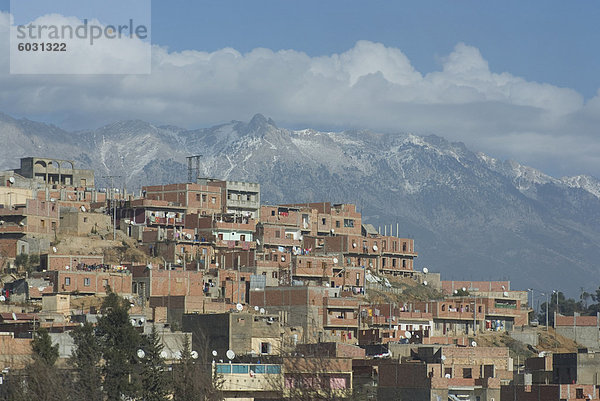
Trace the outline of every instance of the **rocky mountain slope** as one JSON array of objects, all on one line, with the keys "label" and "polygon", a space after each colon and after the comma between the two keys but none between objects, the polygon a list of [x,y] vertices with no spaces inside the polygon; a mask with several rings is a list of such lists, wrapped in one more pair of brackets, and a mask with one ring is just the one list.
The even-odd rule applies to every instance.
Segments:
[{"label": "rocky mountain slope", "polygon": [[369,131],[323,132],[308,129],[295,131],[280,128],[270,119],[257,115],[248,123],[236,121],[206,129],[188,130],[170,126],[159,127],[142,121],[122,121],[93,130],[70,133],[56,127],[0,115],[0,139],[14,146],[0,148],[0,169],[17,168],[19,157],[40,155],[77,160],[79,167],[95,168],[98,184],[104,185],[101,177],[107,175],[123,175],[119,186],[124,185],[131,190],[141,185],[185,181],[187,176],[185,156],[201,154],[201,175],[229,179],[257,181],[261,183],[263,200],[271,203],[323,201],[356,203],[367,221],[396,232],[396,224],[400,226],[400,236],[414,236],[419,254],[418,265],[442,272],[445,279],[511,279],[513,287],[543,290],[558,288],[576,296],[581,286],[591,291],[600,285],[600,180],[590,176],[555,178],[513,161],[501,161],[480,153],[474,153],[460,143],[451,143],[437,136],[422,137],[409,134],[381,134]]}]

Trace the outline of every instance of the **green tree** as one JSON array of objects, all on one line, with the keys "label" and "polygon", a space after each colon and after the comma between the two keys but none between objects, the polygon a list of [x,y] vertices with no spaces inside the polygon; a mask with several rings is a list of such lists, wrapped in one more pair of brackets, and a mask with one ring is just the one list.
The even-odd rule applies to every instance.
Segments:
[{"label": "green tree", "polygon": [[181,357],[179,363],[173,366],[173,373],[174,377],[173,384],[173,401],[220,401],[224,399],[222,391],[223,383],[222,375],[217,374],[216,370],[212,363],[212,355],[209,343],[205,335],[201,332],[196,331],[192,334],[196,338],[195,343],[199,344],[198,350],[193,352],[190,342],[190,338],[186,335],[181,346]]},{"label": "green tree", "polygon": [[76,347],[71,357],[71,361],[75,370],[77,375],[76,384],[74,387],[74,394],[76,399],[83,399],[91,401],[102,401],[103,399],[100,360],[101,362],[102,352],[92,324],[86,322],[84,325],[73,330],[70,334],[74,341]]},{"label": "green tree", "polygon": [[167,369],[164,359],[161,355],[163,348],[161,341],[155,326],[153,324],[151,332],[145,339],[143,349],[145,354],[142,360],[142,400],[147,401],[163,401],[168,399],[169,389],[169,384],[168,377],[166,373]]},{"label": "green tree", "polygon": [[52,346],[52,341],[46,329],[40,328],[35,334],[32,343],[32,348],[34,355],[34,359],[38,359],[44,362],[49,366],[53,366],[57,359],[59,355],[58,344]]},{"label": "green tree", "polygon": [[98,321],[96,332],[105,363],[103,367],[104,383],[103,388],[109,401],[120,401],[124,397],[135,398],[141,390],[141,380],[135,366],[138,361],[137,352],[141,345],[141,338],[139,334],[130,323],[128,311],[129,307],[129,302],[111,291],[104,300],[101,308],[102,316]]}]

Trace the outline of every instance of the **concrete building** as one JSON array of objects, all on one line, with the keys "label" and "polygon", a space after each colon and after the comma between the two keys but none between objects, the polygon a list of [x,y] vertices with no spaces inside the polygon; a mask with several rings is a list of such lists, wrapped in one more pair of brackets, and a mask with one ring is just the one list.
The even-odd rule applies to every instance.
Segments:
[{"label": "concrete building", "polygon": [[600,350],[600,314],[593,316],[581,316],[577,313],[573,316],[565,316],[555,313],[555,327],[557,334],[558,334],[571,339],[581,345],[594,350]]},{"label": "concrete building", "polygon": [[506,347],[441,347],[437,349],[430,347],[420,347],[416,350],[411,352],[411,356],[404,358],[400,361],[391,359],[380,362],[379,369],[378,399],[421,400],[435,401],[440,400],[499,401],[501,384],[504,381],[508,382],[512,377],[512,360]]},{"label": "concrete building", "polygon": [[270,312],[284,312],[283,318],[285,324],[302,328],[303,336],[300,341],[306,343],[328,341],[335,341],[344,343],[357,344],[359,309],[360,302],[357,298],[349,297],[341,297],[341,289],[335,288],[308,286],[291,287],[266,287],[262,289],[250,289],[250,305],[263,307]]},{"label": "concrete building", "polygon": [[40,184],[50,185],[82,187],[94,187],[94,170],[75,169],[75,162],[71,160],[62,160],[47,158],[27,157],[20,160],[20,168],[13,171],[25,178],[33,179]]},{"label": "concrete building", "polygon": [[146,199],[159,200],[167,201],[185,207],[189,214],[209,215],[223,213],[222,189],[219,185],[203,185],[192,183],[181,183],[179,184],[174,184],[150,186],[142,186],[142,193]]},{"label": "concrete building", "polygon": [[55,202],[40,201],[35,199],[28,199],[24,205],[15,205],[11,208],[4,209],[0,209],[0,255],[13,260],[18,254],[38,254],[46,251],[57,233],[59,228],[59,208]]},{"label": "concrete building", "polygon": [[578,353],[565,353],[547,354],[540,357],[526,359],[524,371],[514,375],[514,379],[509,383],[502,385],[501,393],[502,399],[525,401],[545,400],[552,401],[600,400],[600,392],[598,388],[598,379],[600,372],[600,354],[586,352],[582,351]]},{"label": "concrete building", "polygon": [[225,313],[205,314],[184,314],[182,319],[184,331],[193,333],[193,348],[199,352],[207,345],[203,342],[208,342],[209,349],[217,351],[218,358],[224,359],[227,351],[232,350],[237,356],[246,355],[280,355],[282,347],[282,341],[283,331],[279,314],[264,314],[244,312],[229,312]]},{"label": "concrete building", "polygon": [[201,185],[221,188],[222,209],[223,213],[232,213],[238,216],[243,216],[258,220],[260,216],[260,184],[247,182],[233,181],[227,181],[209,178],[198,178],[196,183]]}]

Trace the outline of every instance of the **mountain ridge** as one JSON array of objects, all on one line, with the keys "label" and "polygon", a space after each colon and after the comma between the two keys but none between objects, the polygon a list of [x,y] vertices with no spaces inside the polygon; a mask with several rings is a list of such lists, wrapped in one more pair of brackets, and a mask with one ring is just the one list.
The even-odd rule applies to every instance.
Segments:
[{"label": "mountain ridge", "polygon": [[415,237],[416,246],[421,249],[418,264],[443,273],[446,279],[487,279],[510,278],[521,287],[544,288],[562,286],[572,293],[593,281],[599,270],[596,262],[600,257],[600,179],[587,175],[556,178],[514,161],[504,161],[469,150],[462,142],[451,142],[437,135],[420,136],[408,133],[384,134],[366,130],[323,132],[309,128],[296,130],[281,128],[270,118],[257,114],[249,122],[233,121],[212,127],[189,130],[177,127],[155,125],[139,120],[120,121],[94,129],[70,133],[54,126],[32,125],[19,120],[0,118],[0,138],[15,137],[20,145],[15,153],[0,149],[5,169],[18,167],[18,157],[37,155],[77,160],[79,167],[95,169],[99,184],[103,185],[101,175],[124,175],[122,185],[128,186],[183,182],[187,178],[186,155],[201,154],[200,175],[218,178],[260,182],[264,200],[272,203],[326,201],[356,203],[367,221],[376,225],[400,225],[404,236]]}]

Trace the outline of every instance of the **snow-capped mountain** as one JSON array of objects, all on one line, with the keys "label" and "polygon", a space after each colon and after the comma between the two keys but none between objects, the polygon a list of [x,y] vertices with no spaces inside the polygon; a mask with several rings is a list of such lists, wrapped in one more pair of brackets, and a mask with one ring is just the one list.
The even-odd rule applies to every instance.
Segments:
[{"label": "snow-capped mountain", "polygon": [[269,203],[323,201],[356,203],[367,221],[377,226],[400,227],[400,235],[414,237],[420,254],[417,265],[441,272],[446,279],[510,279],[515,287],[545,289],[559,288],[575,295],[581,286],[591,291],[599,285],[600,237],[600,180],[590,176],[556,178],[513,161],[501,161],[480,153],[476,154],[460,143],[452,143],[436,136],[423,137],[409,134],[388,135],[367,131],[321,132],[312,129],[292,130],[280,128],[270,119],[258,114],[248,123],[236,121],[205,129],[187,130],[171,126],[157,126],[141,121],[122,121],[93,130],[70,133],[55,127],[0,115],[0,139],[17,143],[13,149],[0,149],[0,169],[17,168],[19,157],[40,155],[77,160],[81,168],[95,168],[98,183],[102,185],[102,175],[123,175],[122,183],[132,190],[141,185],[185,181],[187,176],[186,156],[201,154],[201,176],[261,182],[263,199]]}]

